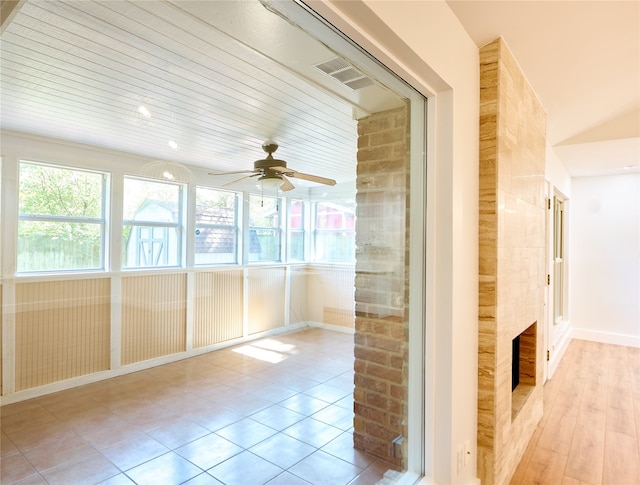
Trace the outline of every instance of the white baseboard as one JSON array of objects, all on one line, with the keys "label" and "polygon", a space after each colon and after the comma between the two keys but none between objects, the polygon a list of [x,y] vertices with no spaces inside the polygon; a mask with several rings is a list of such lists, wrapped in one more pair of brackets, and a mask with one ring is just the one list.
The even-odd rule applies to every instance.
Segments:
[{"label": "white baseboard", "polygon": [[572,332],[570,327],[564,330],[560,336],[553,346],[553,350],[551,353],[548,368],[548,372],[547,379],[551,379],[558,367],[560,362],[566,351],[572,339]]},{"label": "white baseboard", "polygon": [[310,327],[314,327],[350,334],[352,335],[355,334],[355,328],[351,327],[345,327],[334,325],[318,322],[308,321],[304,323]]},{"label": "white baseboard", "polygon": [[0,396],[0,407],[6,405],[34,398],[107,379],[116,377],[185,359],[197,356],[202,354],[252,341],[261,338],[274,336],[299,330],[309,327],[320,327],[330,330],[344,331],[350,329],[335,326],[310,322],[299,322],[293,324],[212,345],[198,348],[127,365],[112,369],[98,372],[23,390]]},{"label": "white baseboard", "polygon": [[[440,485],[435,481],[430,477],[424,476],[416,485]],[[476,477],[472,477],[464,482],[460,482],[460,485],[481,485],[481,480]],[[408,483],[416,483],[415,482],[405,482]],[[401,485],[405,483],[403,481]]]},{"label": "white baseboard", "polygon": [[585,340],[624,346],[640,348],[640,336],[636,335],[629,335],[593,330],[576,328],[572,328],[571,337],[575,339]]}]

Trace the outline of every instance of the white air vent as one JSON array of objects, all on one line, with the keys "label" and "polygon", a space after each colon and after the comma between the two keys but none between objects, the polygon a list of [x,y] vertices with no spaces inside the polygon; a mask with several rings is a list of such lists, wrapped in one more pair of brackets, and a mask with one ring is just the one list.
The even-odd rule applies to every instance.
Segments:
[{"label": "white air vent", "polygon": [[314,66],[318,69],[331,77],[343,85],[353,90],[357,90],[374,84],[374,82],[343,59],[339,58],[335,58],[325,62]]}]

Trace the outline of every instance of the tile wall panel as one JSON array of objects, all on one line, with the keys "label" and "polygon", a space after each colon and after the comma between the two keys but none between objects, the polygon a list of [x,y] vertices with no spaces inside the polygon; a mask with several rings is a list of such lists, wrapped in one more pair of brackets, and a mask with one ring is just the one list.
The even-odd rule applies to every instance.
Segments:
[{"label": "tile wall panel", "polygon": [[[486,485],[508,483],[542,414],[542,347],[544,327],[545,245],[545,206],[544,183],[546,115],[515,60],[502,39],[497,39],[481,49],[480,133],[479,333],[478,475]],[[521,413],[512,413],[511,370],[512,339],[534,324],[537,330],[535,338],[537,352],[535,362],[535,376],[531,379],[535,384],[525,401]]]}]

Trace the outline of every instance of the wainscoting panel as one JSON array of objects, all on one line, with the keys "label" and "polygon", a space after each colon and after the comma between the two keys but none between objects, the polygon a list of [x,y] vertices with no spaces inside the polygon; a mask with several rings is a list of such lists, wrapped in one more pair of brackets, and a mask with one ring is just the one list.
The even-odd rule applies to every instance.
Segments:
[{"label": "wainscoting panel", "polygon": [[308,280],[312,270],[307,265],[302,266],[293,266],[289,268],[289,281],[290,289],[289,316],[291,324],[303,322],[312,321],[309,310],[308,285]]},{"label": "wainscoting panel", "polygon": [[348,328],[355,329],[355,307],[354,303],[355,281],[355,269],[351,267],[344,268],[338,267],[314,267],[309,279],[309,299],[313,300],[314,295],[324,295],[314,305],[313,301],[310,306],[315,310],[312,321],[319,321],[328,324]]},{"label": "wainscoting panel", "polygon": [[110,279],[103,278],[77,280],[22,283],[16,285],[16,350],[15,389],[18,391],[101,371],[108,370],[110,361]]},{"label": "wainscoting panel", "polygon": [[252,269],[248,270],[248,300],[249,304],[248,313],[248,333],[252,334],[272,329],[283,326],[285,319],[284,309],[285,303],[285,273],[286,269],[283,267],[269,268]]},{"label": "wainscoting panel", "polygon": [[186,274],[163,274],[126,277],[122,279],[122,364],[125,365],[171,354],[186,350]]},{"label": "wainscoting panel", "polygon": [[243,323],[243,270],[224,271],[196,273],[195,277],[194,300],[194,316],[193,347],[196,348],[210,345],[236,338],[242,337]]}]

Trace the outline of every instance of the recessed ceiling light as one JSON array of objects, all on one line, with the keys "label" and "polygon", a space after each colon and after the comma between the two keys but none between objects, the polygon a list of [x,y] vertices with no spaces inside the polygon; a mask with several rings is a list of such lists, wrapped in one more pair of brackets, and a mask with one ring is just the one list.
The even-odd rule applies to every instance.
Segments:
[{"label": "recessed ceiling light", "polygon": [[175,141],[171,140],[168,142],[169,147],[175,150],[179,149],[178,148],[178,144]]},{"label": "recessed ceiling light", "polygon": [[168,171],[164,171],[162,175],[163,175],[163,177],[169,180],[174,180],[175,178],[175,177],[172,173]]},{"label": "recessed ceiling light", "polygon": [[149,118],[151,117],[151,113],[149,111],[145,106],[142,105],[138,107],[138,112],[144,116],[144,117]]}]

